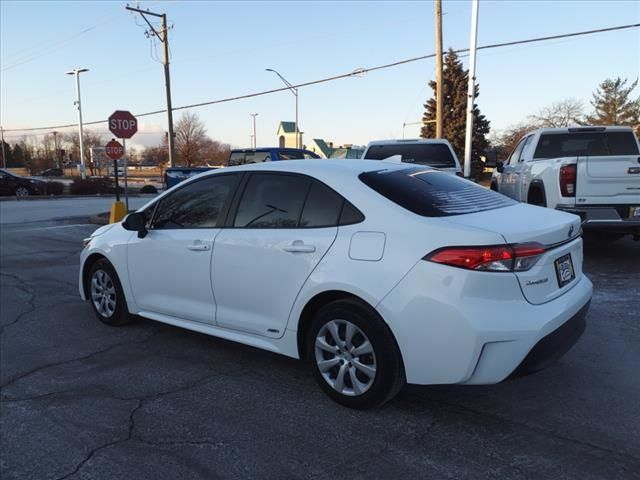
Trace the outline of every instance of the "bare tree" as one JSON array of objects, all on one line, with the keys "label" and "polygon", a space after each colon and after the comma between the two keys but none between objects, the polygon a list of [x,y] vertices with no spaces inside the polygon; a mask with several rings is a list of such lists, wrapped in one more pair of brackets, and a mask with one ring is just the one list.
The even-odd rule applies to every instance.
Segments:
[{"label": "bare tree", "polygon": [[176,140],[175,144],[178,155],[178,162],[189,167],[197,163],[201,163],[205,160],[201,157],[203,144],[208,138],[206,134],[206,128],[196,113],[185,112],[178,121],[175,128]]},{"label": "bare tree", "polygon": [[530,117],[531,121],[539,127],[557,128],[566,127],[573,125],[580,125],[584,123],[585,119],[583,102],[577,99],[570,98],[566,98],[541,109],[538,113]]},{"label": "bare tree", "polygon": [[201,155],[208,165],[223,166],[227,166],[231,150],[230,145],[219,142],[208,137],[207,137],[202,141]]}]

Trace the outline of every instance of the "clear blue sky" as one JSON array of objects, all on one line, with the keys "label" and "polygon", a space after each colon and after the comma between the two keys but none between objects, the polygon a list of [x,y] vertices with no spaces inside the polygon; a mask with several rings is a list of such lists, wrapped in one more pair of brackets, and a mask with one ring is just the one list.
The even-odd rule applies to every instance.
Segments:
[{"label": "clear blue sky", "polygon": [[[292,84],[434,52],[434,2],[333,1],[275,2],[144,1],[140,7],[166,13],[173,28],[170,32],[173,105],[177,106],[280,87],[280,80],[264,68],[278,69]],[[130,109],[134,114],[165,108],[163,66],[152,58],[150,43],[145,37],[141,19],[125,10],[125,2],[115,1],[0,1],[1,121],[5,129],[66,124],[76,122],[74,81],[63,72],[77,66],[91,69],[81,76],[84,121],[105,119],[114,109]],[[477,103],[496,131],[518,122],[544,106],[567,97],[582,99],[587,107],[593,91],[604,78],[620,76],[635,79],[640,73],[640,29],[478,52],[477,75],[481,93]],[[316,136],[333,142],[363,144],[375,138],[402,138],[402,124],[420,120],[424,101],[432,94],[426,83],[435,76],[435,61],[431,59],[365,75],[300,89],[300,126],[306,141]],[[640,1],[512,1],[480,0],[478,45],[640,22]],[[249,146],[252,113],[257,112],[258,145],[275,145],[277,121],[294,119],[294,97],[287,91],[268,96],[194,109],[206,124],[210,137],[237,146]],[[471,5],[467,1],[443,0],[444,46],[468,48]],[[142,131],[154,132],[166,130],[166,114],[141,119]],[[156,144],[161,136],[142,132],[132,139],[135,144]],[[407,136],[417,136],[418,126],[405,128]],[[16,141],[16,133],[5,133],[8,141]]]}]

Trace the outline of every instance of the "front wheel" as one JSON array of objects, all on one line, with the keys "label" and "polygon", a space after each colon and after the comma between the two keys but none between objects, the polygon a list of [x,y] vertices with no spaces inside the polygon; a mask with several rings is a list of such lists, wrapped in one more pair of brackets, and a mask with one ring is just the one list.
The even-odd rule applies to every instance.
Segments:
[{"label": "front wheel", "polygon": [[322,307],[314,318],[309,332],[307,348],[314,376],[326,394],[339,403],[350,408],[363,409],[378,407],[390,400],[399,392],[405,382],[402,360],[394,338],[388,327],[373,309],[355,300],[339,300]]},{"label": "front wheel", "polygon": [[15,190],[15,195],[20,198],[27,197],[31,194],[31,192],[29,188],[24,186],[17,186]]},{"label": "front wheel", "polygon": [[130,323],[132,319],[128,310],[123,290],[118,277],[112,265],[105,259],[100,259],[91,268],[89,275],[88,282],[89,298],[94,311],[100,321],[111,326],[120,326]]}]

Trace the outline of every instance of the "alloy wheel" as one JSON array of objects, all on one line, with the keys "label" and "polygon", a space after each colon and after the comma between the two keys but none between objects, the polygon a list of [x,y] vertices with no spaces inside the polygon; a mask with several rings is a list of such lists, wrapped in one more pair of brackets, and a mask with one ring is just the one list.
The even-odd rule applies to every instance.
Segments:
[{"label": "alloy wheel", "polygon": [[24,187],[17,187],[15,191],[16,196],[19,197],[26,197],[30,195],[30,192],[28,188]]},{"label": "alloy wheel", "polygon": [[373,346],[364,332],[356,325],[346,320],[336,319],[325,323],[319,331],[315,341],[315,358],[317,366],[324,380],[338,393],[349,396],[358,396],[364,394],[373,384],[376,377],[376,358]]},{"label": "alloy wheel", "polygon": [[116,309],[116,291],[114,283],[108,273],[103,270],[99,269],[93,273],[91,280],[91,298],[96,311],[102,316],[106,318],[112,317]]}]

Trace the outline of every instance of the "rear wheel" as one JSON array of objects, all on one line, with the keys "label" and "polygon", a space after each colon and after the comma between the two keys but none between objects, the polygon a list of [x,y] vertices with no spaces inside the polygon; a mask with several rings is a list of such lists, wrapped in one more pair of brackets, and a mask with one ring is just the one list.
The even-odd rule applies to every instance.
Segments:
[{"label": "rear wheel", "polygon": [[493,181],[490,185],[490,189],[496,192],[498,192],[498,187],[497,182]]},{"label": "rear wheel", "polygon": [[28,197],[31,193],[30,189],[27,187],[23,186],[20,186],[16,187],[15,192],[16,197],[20,197],[20,198],[24,197]]},{"label": "rear wheel", "polygon": [[88,279],[88,284],[89,298],[94,311],[99,320],[106,324],[113,326],[121,326],[129,323],[133,320],[128,311],[123,290],[118,277],[112,265],[105,259],[100,259],[91,268]]},{"label": "rear wheel", "polygon": [[538,188],[532,188],[528,194],[527,203],[538,206],[545,207],[547,206],[545,196],[543,192]]},{"label": "rear wheel", "polygon": [[357,409],[365,409],[377,407],[392,399],[404,385],[405,380],[401,357],[393,337],[388,327],[375,311],[360,302],[352,300],[339,300],[322,307],[313,319],[309,333],[307,346],[314,376],[325,393],[340,404]]}]

